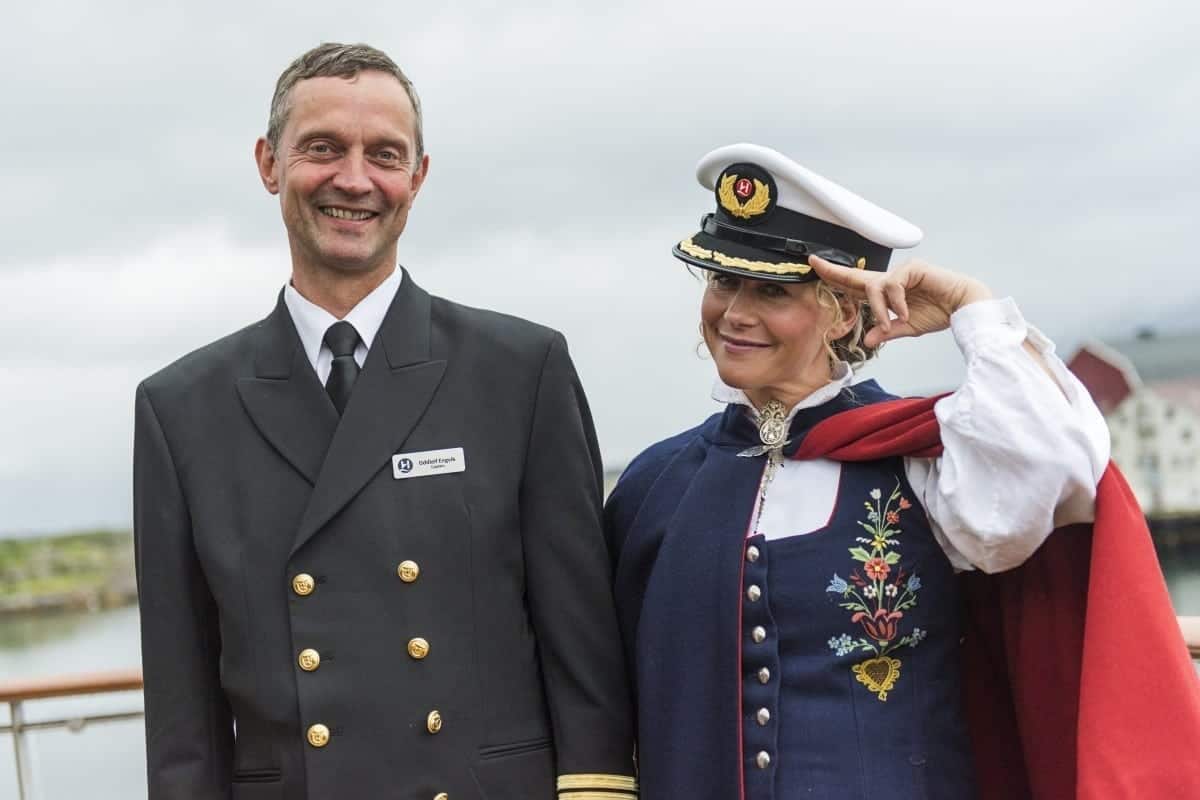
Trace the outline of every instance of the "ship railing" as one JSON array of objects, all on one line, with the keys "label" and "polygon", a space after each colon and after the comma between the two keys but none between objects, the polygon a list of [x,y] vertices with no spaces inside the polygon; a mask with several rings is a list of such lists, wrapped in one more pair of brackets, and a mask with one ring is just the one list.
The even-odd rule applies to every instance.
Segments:
[{"label": "ship railing", "polygon": [[[141,709],[115,713],[97,714],[45,720],[27,721],[25,714],[25,704],[30,701],[141,690],[143,685],[141,670],[128,670],[102,672],[4,682],[0,684],[0,703],[7,704],[10,710],[10,724],[0,726],[0,734],[11,734],[16,762],[16,775],[19,800],[29,800],[33,795],[33,776],[31,771],[28,745],[25,735],[31,731],[55,728],[64,728],[77,732],[92,724],[129,720],[140,718],[145,714]],[[1200,616],[1178,617],[1192,659],[1200,662]]]},{"label": "ship railing", "polygon": [[0,683],[0,704],[8,704],[10,724],[0,726],[0,734],[11,733],[16,766],[17,800],[28,800],[33,797],[33,780],[27,732],[58,728],[79,732],[89,725],[141,718],[145,713],[140,709],[115,713],[95,714],[33,721],[26,719],[25,704],[31,701],[141,690],[143,686],[142,672],[138,669],[121,670],[19,680]]}]

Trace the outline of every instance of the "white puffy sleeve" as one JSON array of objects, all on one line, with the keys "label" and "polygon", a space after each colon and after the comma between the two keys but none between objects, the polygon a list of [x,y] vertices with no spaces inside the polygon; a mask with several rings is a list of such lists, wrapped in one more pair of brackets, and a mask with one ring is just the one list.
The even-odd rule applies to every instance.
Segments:
[{"label": "white puffy sleeve", "polygon": [[[1093,520],[1097,484],[1109,460],[1110,440],[1105,422],[1086,389],[1055,354],[1053,343],[1026,323],[1012,299],[975,302],[958,310],[951,318],[951,329],[966,362],[966,376],[960,389],[935,404],[945,452],[935,459],[908,458],[905,463],[908,480],[923,503],[939,542],[956,569],[997,572],[1016,567],[1026,560],[1057,526]],[[1023,346],[1027,338],[1056,378],[1052,379]]]}]

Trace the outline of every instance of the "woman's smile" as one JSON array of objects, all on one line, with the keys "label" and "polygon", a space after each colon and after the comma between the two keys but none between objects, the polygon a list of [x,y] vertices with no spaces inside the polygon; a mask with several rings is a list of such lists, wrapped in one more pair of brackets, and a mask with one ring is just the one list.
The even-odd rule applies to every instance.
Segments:
[{"label": "woman's smile", "polygon": [[718,331],[718,336],[721,340],[725,351],[731,355],[746,354],[760,352],[771,347],[771,344],[732,336]]}]

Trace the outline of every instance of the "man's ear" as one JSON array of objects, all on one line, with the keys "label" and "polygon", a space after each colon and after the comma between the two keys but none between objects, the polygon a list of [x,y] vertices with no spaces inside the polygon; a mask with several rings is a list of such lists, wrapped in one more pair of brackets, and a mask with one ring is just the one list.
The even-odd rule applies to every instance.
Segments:
[{"label": "man's ear", "polygon": [[274,149],[265,137],[260,137],[255,144],[254,153],[261,181],[270,194],[278,194],[279,190],[278,182],[275,176],[276,159]]},{"label": "man's ear", "polygon": [[429,154],[426,154],[422,156],[418,169],[413,172],[411,178],[411,188],[412,196],[415,198],[428,175],[430,160]]}]

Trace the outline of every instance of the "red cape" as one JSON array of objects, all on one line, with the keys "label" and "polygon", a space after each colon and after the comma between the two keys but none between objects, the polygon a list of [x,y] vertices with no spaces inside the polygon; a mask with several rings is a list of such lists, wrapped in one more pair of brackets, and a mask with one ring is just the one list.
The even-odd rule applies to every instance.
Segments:
[{"label": "red cape", "polygon": [[[1200,797],[1200,684],[1177,623],[1142,511],[1118,468],[1110,462],[1097,488],[1095,523],[1058,528],[1025,564],[1000,574],[965,573],[967,612],[963,656],[965,704],[975,751],[980,800],[1147,800]],[[932,409],[938,397],[877,403],[837,415],[817,425],[805,438],[795,458],[827,457],[842,462],[897,456],[935,456],[941,452],[940,430]]]}]

